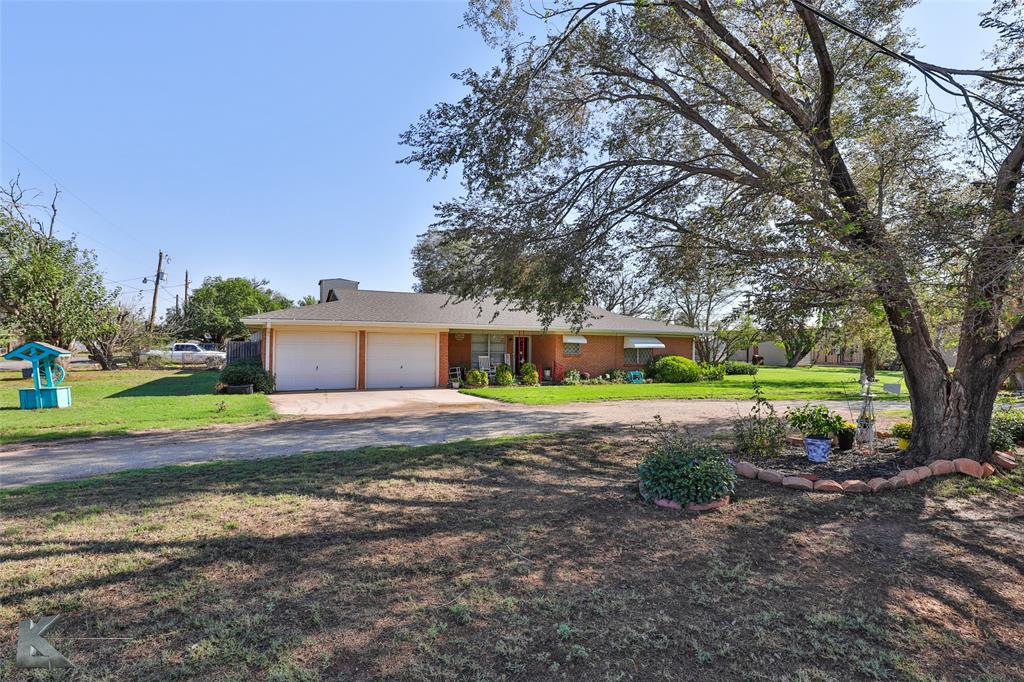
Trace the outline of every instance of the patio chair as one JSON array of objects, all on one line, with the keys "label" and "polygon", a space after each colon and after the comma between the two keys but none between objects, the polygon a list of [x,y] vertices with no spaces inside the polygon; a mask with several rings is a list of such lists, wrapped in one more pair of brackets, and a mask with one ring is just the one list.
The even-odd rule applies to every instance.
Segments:
[{"label": "patio chair", "polygon": [[493,383],[495,376],[495,369],[491,365],[491,361],[489,356],[478,356],[478,368],[488,374],[489,381]]},{"label": "patio chair", "polygon": [[638,370],[628,371],[627,378],[627,382],[634,384],[640,384],[645,383],[644,373]]},{"label": "patio chair", "polygon": [[449,383],[459,382],[460,383],[463,381],[461,367],[457,366],[449,367],[448,377],[449,379]]}]

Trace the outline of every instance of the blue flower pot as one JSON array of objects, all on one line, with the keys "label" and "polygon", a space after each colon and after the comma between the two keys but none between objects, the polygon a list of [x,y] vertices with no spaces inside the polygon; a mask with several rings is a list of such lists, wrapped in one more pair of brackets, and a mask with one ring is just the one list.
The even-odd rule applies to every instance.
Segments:
[{"label": "blue flower pot", "polygon": [[832,444],[831,438],[824,438],[808,436],[804,438],[805,449],[808,459],[812,462],[820,463],[827,462]]}]

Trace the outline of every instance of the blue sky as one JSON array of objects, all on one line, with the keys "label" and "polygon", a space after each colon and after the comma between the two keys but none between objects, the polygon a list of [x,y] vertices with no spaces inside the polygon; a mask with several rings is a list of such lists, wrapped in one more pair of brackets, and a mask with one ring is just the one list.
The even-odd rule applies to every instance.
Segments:
[{"label": "blue sky", "polygon": [[[20,2],[0,1],[0,177],[5,181],[20,171],[23,185],[48,190],[56,179],[64,189],[58,228],[64,236],[77,231],[82,245],[95,250],[109,281],[123,283],[131,294],[154,269],[159,248],[171,255],[160,311],[181,291],[186,268],[194,281],[214,274],[262,277],[291,298],[314,292],[321,277],[345,277],[361,281],[364,288],[407,290],[413,285],[409,252],[417,236],[432,222],[432,205],[459,192],[457,179],[427,181],[419,169],[394,163],[405,153],[397,136],[430,105],[462,94],[450,74],[468,66],[487,67],[496,58],[473,31],[459,28],[464,5],[457,2]],[[929,61],[958,66],[976,66],[988,38],[976,23],[987,2],[926,0],[907,16],[925,46],[918,54]]]}]

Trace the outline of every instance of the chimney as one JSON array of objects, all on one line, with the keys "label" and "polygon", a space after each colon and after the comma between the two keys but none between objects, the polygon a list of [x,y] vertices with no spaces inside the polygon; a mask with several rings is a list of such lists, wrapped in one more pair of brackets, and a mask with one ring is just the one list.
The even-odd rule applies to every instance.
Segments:
[{"label": "chimney", "polygon": [[320,293],[320,304],[338,299],[337,292],[343,290],[357,290],[360,282],[342,278],[333,278],[331,279],[322,279],[319,281]]}]

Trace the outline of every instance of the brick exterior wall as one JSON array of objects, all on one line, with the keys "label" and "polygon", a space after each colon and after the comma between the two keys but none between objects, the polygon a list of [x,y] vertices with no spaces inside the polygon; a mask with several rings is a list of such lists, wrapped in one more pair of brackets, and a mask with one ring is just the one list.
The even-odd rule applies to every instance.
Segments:
[{"label": "brick exterior wall", "polygon": [[[574,369],[594,375],[602,374],[612,369],[638,369],[644,366],[626,364],[624,356],[624,336],[613,336],[585,335],[588,342],[582,345],[580,356],[568,356],[563,353],[562,335],[553,334],[532,337],[532,353],[534,362],[542,376],[544,368],[552,369],[554,380],[560,381],[566,369]],[[657,350],[656,355],[678,355],[693,359],[693,340],[688,337],[658,337],[667,347]]]},{"label": "brick exterior wall", "polygon": [[448,365],[453,366],[471,365],[471,336],[469,333],[461,334],[462,340],[457,339],[455,334],[448,333],[447,351]]},{"label": "brick exterior wall", "polygon": [[439,359],[438,374],[438,386],[443,387],[447,386],[448,382],[449,354],[449,332],[439,332],[439,350],[438,355]]},{"label": "brick exterior wall", "polygon": [[690,359],[694,359],[693,346],[693,339],[689,337],[658,337],[660,341],[665,344],[666,348],[655,351],[655,355],[679,355]]}]

